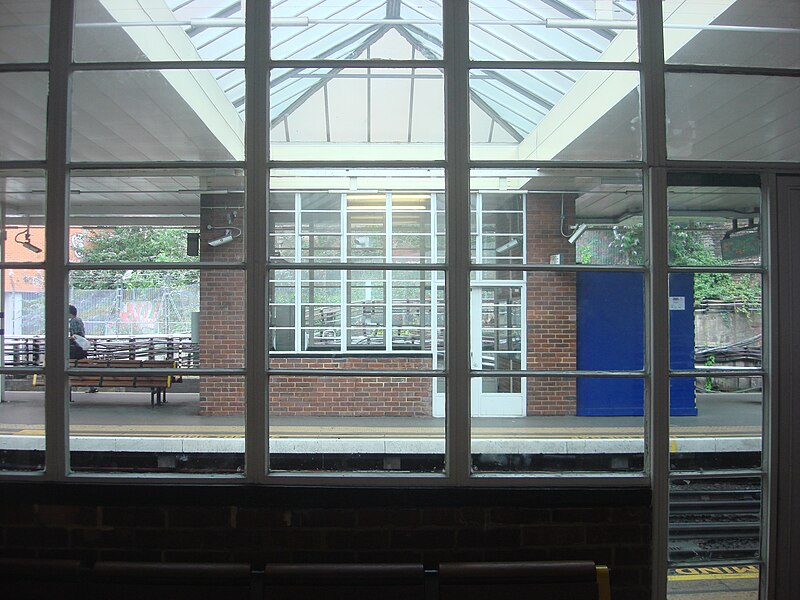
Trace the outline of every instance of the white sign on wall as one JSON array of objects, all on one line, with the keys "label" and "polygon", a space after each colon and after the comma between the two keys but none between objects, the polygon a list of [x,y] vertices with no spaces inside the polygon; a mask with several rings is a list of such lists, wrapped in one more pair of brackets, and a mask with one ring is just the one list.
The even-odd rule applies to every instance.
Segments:
[{"label": "white sign on wall", "polygon": [[681,296],[669,296],[669,311],[681,311],[685,310],[685,297]]}]

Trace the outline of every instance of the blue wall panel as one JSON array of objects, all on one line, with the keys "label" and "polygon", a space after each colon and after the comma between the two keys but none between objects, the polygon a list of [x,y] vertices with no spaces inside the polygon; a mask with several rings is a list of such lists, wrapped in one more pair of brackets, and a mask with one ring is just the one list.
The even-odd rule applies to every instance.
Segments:
[{"label": "blue wall panel", "polygon": [[[577,369],[582,370],[642,370],[644,363],[644,273],[620,273],[578,272],[577,277]],[[638,379],[579,378],[576,385],[577,401],[577,414],[583,416],[643,416],[644,380]],[[672,274],[670,281],[670,295],[683,298],[684,310],[670,310],[670,333],[671,337],[670,360],[672,368],[689,369],[694,367],[693,274]],[[696,415],[693,379],[671,381],[672,415]]]}]

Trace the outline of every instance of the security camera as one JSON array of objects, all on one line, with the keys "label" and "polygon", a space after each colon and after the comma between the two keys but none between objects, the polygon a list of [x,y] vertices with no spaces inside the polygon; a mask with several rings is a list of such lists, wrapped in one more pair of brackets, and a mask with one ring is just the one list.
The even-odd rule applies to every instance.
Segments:
[{"label": "security camera", "polygon": [[575,230],[572,235],[568,238],[569,244],[575,244],[579,237],[585,232],[588,227],[586,224],[581,224],[575,228]]},{"label": "security camera", "polygon": [[42,249],[36,246],[28,241],[24,241],[20,243],[23,247],[34,253],[41,253]]},{"label": "security camera", "polygon": [[234,237],[229,229],[226,229],[224,235],[214,239],[208,241],[208,246],[217,247],[229,243],[233,241]]},{"label": "security camera", "polygon": [[[22,246],[28,250],[34,253],[41,253],[42,249],[30,242],[30,224],[28,224],[27,228],[19,232],[14,236],[14,240]],[[24,237],[24,239],[20,239],[20,235]]]}]

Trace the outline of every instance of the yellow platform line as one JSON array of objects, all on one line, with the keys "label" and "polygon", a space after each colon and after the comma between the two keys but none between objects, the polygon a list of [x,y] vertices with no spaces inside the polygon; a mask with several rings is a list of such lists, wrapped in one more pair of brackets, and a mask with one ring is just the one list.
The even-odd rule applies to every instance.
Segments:
[{"label": "yellow platform line", "polygon": [[[444,428],[419,426],[394,427],[372,426],[326,426],[280,425],[271,427],[270,438],[345,437],[361,438],[368,437],[387,437],[444,438]],[[135,435],[177,437],[188,435],[211,437],[225,435],[244,435],[244,425],[120,425],[111,424],[98,425],[76,424],[70,426],[70,435],[109,436],[130,436]],[[643,440],[643,432],[620,429],[604,430],[565,428],[475,428],[473,432],[473,438],[490,439],[552,439],[556,438],[586,439]],[[760,437],[760,430],[741,431],[735,430],[703,431],[672,434],[670,441],[670,450],[677,451],[678,440],[682,438],[713,437]],[[0,425],[0,434],[13,435],[44,435],[44,424],[27,424],[11,425]]]}]

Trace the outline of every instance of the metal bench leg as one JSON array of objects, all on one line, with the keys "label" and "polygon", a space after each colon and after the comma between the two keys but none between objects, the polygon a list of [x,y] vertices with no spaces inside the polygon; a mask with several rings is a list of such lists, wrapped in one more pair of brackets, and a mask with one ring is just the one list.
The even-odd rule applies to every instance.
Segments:
[{"label": "metal bench leg", "polygon": [[164,388],[158,387],[151,387],[151,406],[155,404],[162,405],[166,403],[165,394]]}]

